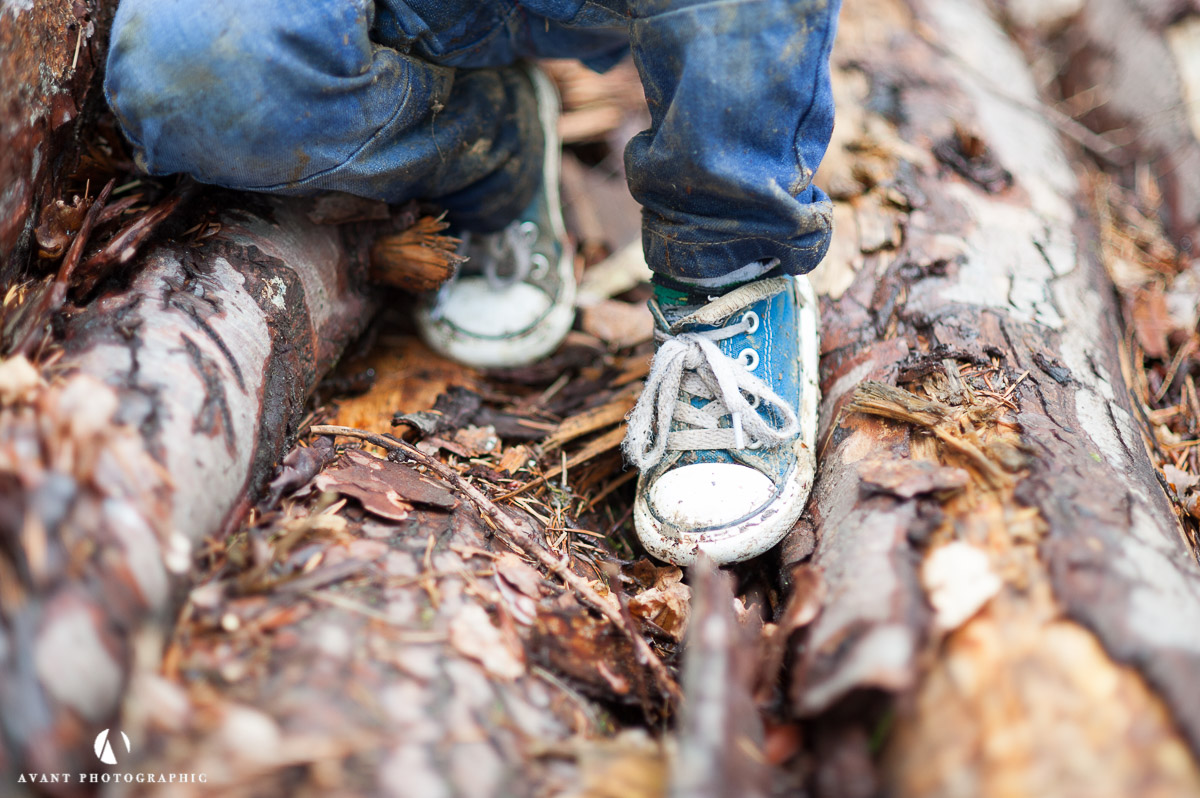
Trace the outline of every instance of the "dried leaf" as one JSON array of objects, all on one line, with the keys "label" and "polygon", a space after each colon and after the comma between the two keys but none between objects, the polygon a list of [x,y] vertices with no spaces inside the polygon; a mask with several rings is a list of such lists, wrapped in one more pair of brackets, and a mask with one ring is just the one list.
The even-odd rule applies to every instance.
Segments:
[{"label": "dried leaf", "polygon": [[318,490],[331,491],[357,499],[369,512],[393,520],[403,520],[414,503],[450,510],[459,503],[450,492],[411,467],[376,457],[361,450],[346,450],[335,467],[328,469],[317,477],[314,484]]},{"label": "dried leaf", "polygon": [[476,604],[467,604],[449,623],[449,638],[451,646],[461,654],[477,661],[495,678],[507,681],[514,680],[525,673],[523,652],[517,647],[510,644],[500,630],[491,621],[486,611]]},{"label": "dried leaf", "polygon": [[686,632],[690,615],[691,590],[687,585],[678,582],[662,587],[651,588],[629,599],[629,611],[636,617],[653,622],[675,640],[682,640]]},{"label": "dried leaf", "polygon": [[514,553],[506,552],[497,559],[494,566],[498,576],[523,594],[534,599],[540,599],[542,595],[541,587],[544,580],[542,574]]},{"label": "dried leaf", "polygon": [[1146,356],[1153,358],[1165,358],[1169,351],[1168,336],[1172,328],[1171,320],[1164,294],[1160,285],[1155,283],[1148,288],[1138,290],[1133,294],[1130,304],[1130,311],[1135,335]]},{"label": "dried leaf", "polygon": [[581,310],[581,323],[583,330],[606,342],[613,348],[627,348],[651,340],[653,333],[653,320],[650,314],[644,307],[611,299],[604,299]]},{"label": "dried leaf", "polygon": [[285,457],[277,475],[269,486],[268,497],[264,502],[268,507],[273,505],[284,495],[303,487],[331,461],[335,453],[332,442],[328,437],[316,438],[310,447],[295,447]]},{"label": "dried leaf", "polygon": [[35,234],[40,258],[56,258],[64,254],[73,237],[80,228],[86,213],[90,207],[92,201],[76,195],[70,205],[60,199],[56,200],[42,211]]}]

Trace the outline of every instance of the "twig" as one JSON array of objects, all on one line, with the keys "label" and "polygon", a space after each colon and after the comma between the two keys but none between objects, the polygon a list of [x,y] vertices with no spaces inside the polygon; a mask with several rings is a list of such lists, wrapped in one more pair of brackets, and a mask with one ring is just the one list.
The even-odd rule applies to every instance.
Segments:
[{"label": "twig", "polygon": [[402,440],[353,428],[330,425],[314,425],[310,430],[312,434],[348,437],[362,440],[390,451],[398,452],[410,460],[425,466],[448,482],[463,495],[514,544],[559,578],[576,593],[582,602],[598,612],[630,640],[639,659],[650,671],[663,694],[675,700],[683,698],[680,689],[662,661],[655,655],[646,641],[627,621],[619,609],[606,602],[585,579],[571,571],[566,558],[556,556],[544,547],[521,522],[508,515],[485,494],[465,480],[453,469]]},{"label": "twig", "polygon": [[50,283],[40,301],[32,319],[25,323],[24,334],[13,347],[13,353],[29,355],[34,344],[44,339],[38,337],[54,314],[60,310],[64,304],[73,274],[82,257],[84,249],[91,232],[113,189],[115,178],[107,183],[89,209],[66,254],[54,281]]}]

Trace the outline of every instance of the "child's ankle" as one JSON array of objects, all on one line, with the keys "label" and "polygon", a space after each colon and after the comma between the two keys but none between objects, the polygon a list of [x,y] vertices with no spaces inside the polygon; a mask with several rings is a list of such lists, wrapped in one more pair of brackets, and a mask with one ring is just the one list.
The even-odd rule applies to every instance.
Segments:
[{"label": "child's ankle", "polygon": [[681,278],[655,273],[652,279],[655,299],[659,304],[672,306],[704,304],[745,284],[766,277],[778,267],[779,259],[770,259],[750,263],[727,275],[713,278]]}]

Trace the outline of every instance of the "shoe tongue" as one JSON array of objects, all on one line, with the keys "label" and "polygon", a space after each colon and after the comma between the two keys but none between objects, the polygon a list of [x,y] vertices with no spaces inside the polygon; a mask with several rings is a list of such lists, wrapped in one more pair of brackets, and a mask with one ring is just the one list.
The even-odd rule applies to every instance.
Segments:
[{"label": "shoe tongue", "polygon": [[699,310],[702,306],[708,302],[708,297],[689,291],[663,285],[655,283],[654,288],[654,297],[651,307],[657,326],[664,331],[671,331],[676,323]]},{"label": "shoe tongue", "polygon": [[737,312],[779,293],[788,287],[788,277],[761,279],[743,284],[716,296],[680,290],[660,285],[655,285],[656,322],[668,332],[675,333],[698,329],[718,327]]}]

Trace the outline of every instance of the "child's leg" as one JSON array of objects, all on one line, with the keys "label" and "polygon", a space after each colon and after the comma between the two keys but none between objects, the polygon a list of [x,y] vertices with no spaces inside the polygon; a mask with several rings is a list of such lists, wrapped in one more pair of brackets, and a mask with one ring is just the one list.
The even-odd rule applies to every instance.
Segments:
[{"label": "child's leg", "polygon": [[526,206],[537,186],[542,160],[542,133],[528,80],[513,67],[465,71],[435,64],[372,41],[376,4],[368,0],[307,0],[290,3],[246,3],[239,0],[213,0],[200,4],[178,0],[122,0],[115,19],[106,80],[106,95],[135,148],[139,164],[152,174],[187,172],[202,181],[230,187],[286,194],[338,190],[394,202],[411,198],[438,199],[465,228],[484,230],[501,228]]},{"label": "child's leg", "polygon": [[653,124],[625,149],[630,189],[644,207],[643,237],[648,263],[656,271],[655,313],[657,350],[642,394],[630,417],[624,451],[640,472],[634,510],[635,527],[648,552],[680,564],[690,564],[702,551],[719,562],[739,561],[762,553],[782,540],[802,512],[814,479],[818,394],[817,305],[803,273],[815,267],[828,249],[832,211],[828,197],[810,184],[832,132],[833,110],[828,64],[839,0],[629,0],[632,48],[646,91]]},{"label": "child's leg", "polygon": [[651,128],[633,139],[625,153],[631,191],[644,207],[644,243],[648,262],[656,272],[679,279],[722,278],[755,261],[777,259],[784,273],[799,274],[815,268],[828,248],[832,209],[828,198],[810,182],[828,144],[834,121],[828,62],[841,0],[629,0],[632,50],[644,83],[652,119]]}]

